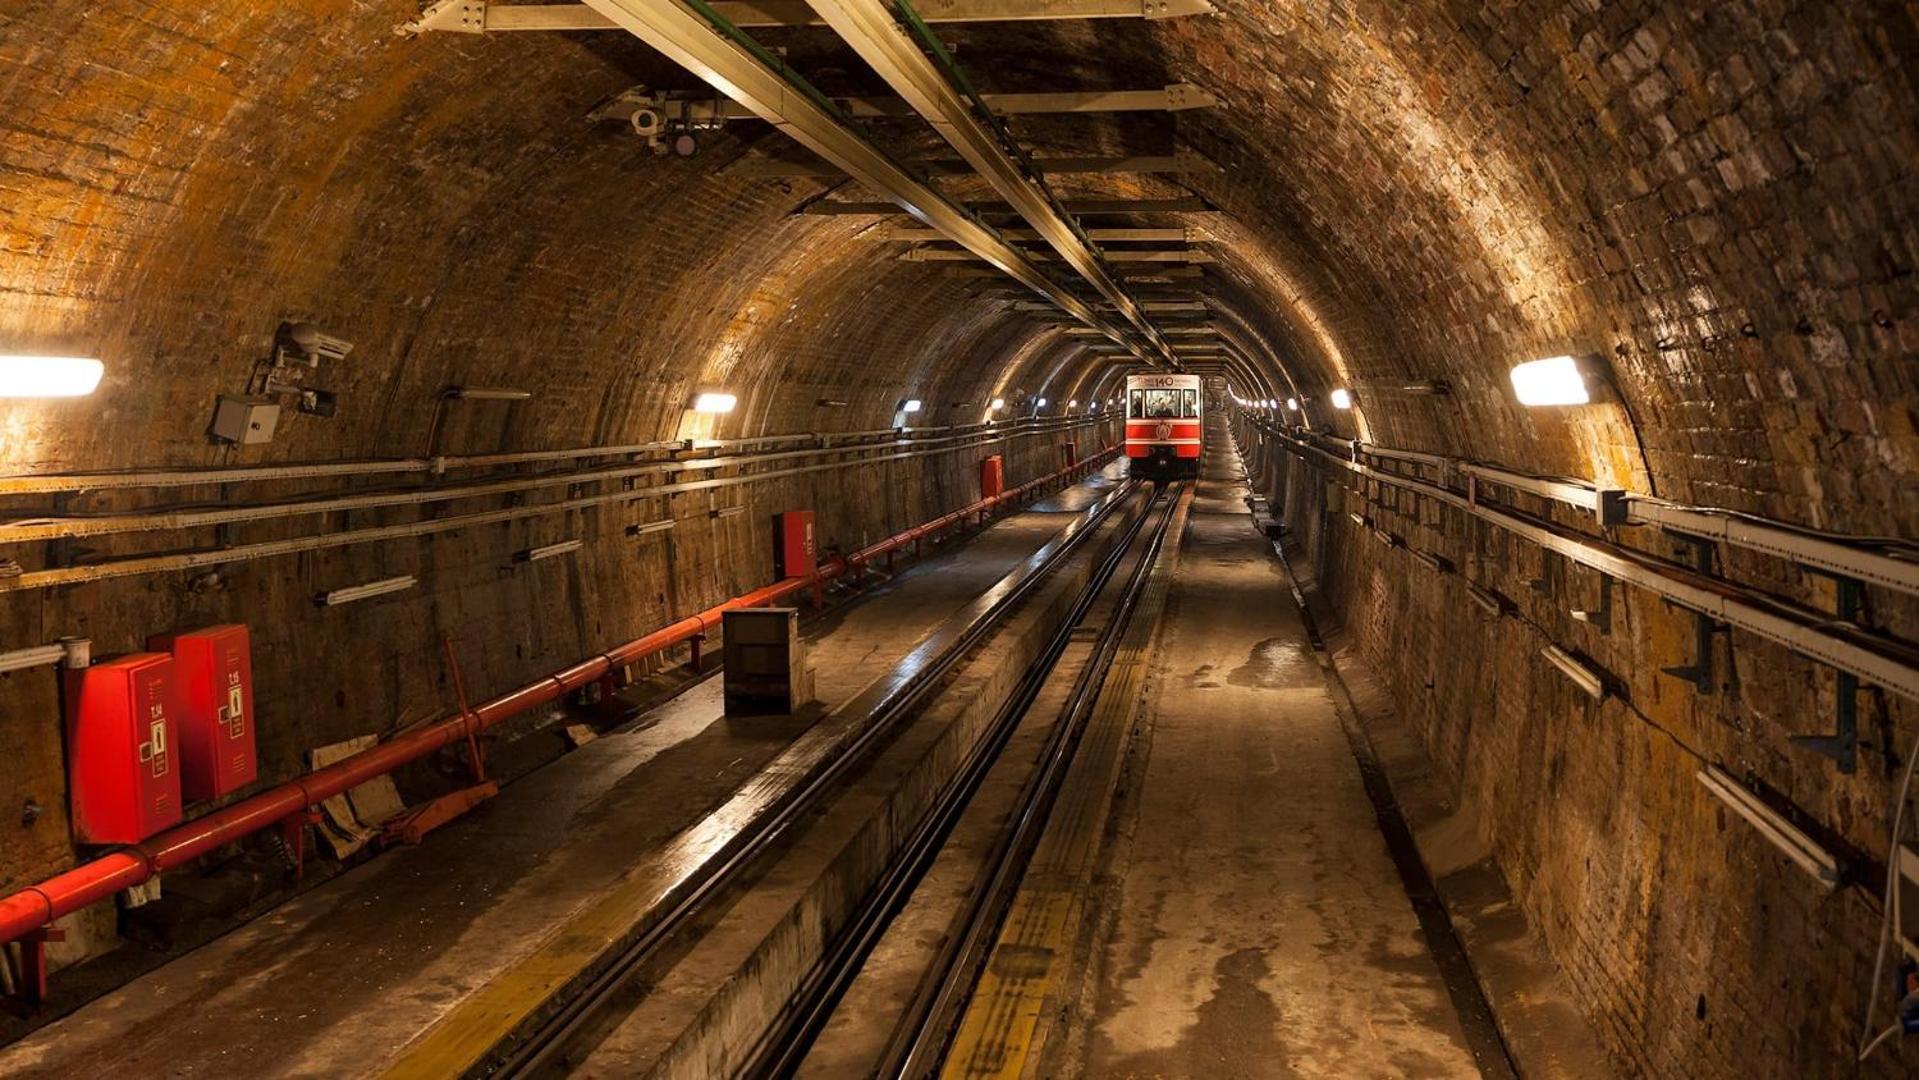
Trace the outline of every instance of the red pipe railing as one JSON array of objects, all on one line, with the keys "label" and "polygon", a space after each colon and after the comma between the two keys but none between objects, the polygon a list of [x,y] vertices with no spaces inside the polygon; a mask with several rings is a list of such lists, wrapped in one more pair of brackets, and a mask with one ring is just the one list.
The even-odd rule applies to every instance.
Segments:
[{"label": "red pipe railing", "polygon": [[372,748],[129,846],[112,852],[0,899],[0,944],[9,943],[45,927],[57,919],[187,863],[227,843],[303,816],[324,800],[472,736],[523,712],[555,701],[644,658],[700,638],[720,624],[727,610],[767,605],[866,566],[872,560],[958,524],[976,514],[987,515],[1057,481],[1079,478],[1115,453],[1110,446],[1089,459],[952,512],[841,557],[832,558],[809,575],[788,578],[727,601],[491,699],[466,712],[414,728]]}]

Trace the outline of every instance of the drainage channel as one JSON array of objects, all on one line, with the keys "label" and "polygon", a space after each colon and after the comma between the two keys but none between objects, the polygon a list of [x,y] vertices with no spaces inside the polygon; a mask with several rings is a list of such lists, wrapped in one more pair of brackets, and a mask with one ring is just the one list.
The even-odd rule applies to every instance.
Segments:
[{"label": "drainage channel", "polygon": [[1016,610],[1043,582],[1091,539],[1114,511],[1132,501],[1133,484],[1108,494],[1075,518],[1053,539],[918,642],[899,665],[819,722],[712,814],[674,839],[636,879],[575,919],[521,965],[474,995],[405,1051],[388,1076],[529,1075],[561,1063],[574,1036],[591,1025],[662,946],[695,920],[800,821],[815,811],[853,769],[938,688],[949,672]]}]

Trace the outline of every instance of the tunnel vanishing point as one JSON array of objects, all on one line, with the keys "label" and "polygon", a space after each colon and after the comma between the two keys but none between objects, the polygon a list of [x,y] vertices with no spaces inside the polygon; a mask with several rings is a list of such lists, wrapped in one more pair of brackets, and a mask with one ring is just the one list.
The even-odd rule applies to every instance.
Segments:
[{"label": "tunnel vanishing point", "polygon": [[460,1075],[1892,1077],[1919,1072],[1919,6],[1900,0],[288,0],[9,0],[0,19],[0,1075]]}]

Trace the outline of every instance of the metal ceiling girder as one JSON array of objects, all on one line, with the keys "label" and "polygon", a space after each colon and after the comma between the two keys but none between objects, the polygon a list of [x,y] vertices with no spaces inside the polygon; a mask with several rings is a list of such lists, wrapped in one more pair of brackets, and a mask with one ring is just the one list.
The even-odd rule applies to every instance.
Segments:
[{"label": "metal ceiling girder", "polygon": [[1022,252],[939,193],[931,189],[837,117],[805,91],[678,0],[586,0],[592,8],[734,100],[744,103],[775,127],[868,186],[889,196],[904,210],[1051,301],[1050,305],[1091,326],[1107,329],[1114,341],[1126,341],[1125,331],[1050,278]]},{"label": "metal ceiling girder", "polygon": [[[1214,337],[1221,333],[1218,327],[1208,324],[1196,325],[1163,327],[1161,331],[1170,337],[1178,336],[1187,337]],[[1075,338],[1086,338],[1100,336],[1095,329],[1080,327],[1067,327],[1062,331],[1065,336]]]},{"label": "metal ceiling girder", "polygon": [[[1075,20],[1121,18],[1168,19],[1213,13],[1215,9],[1208,0],[927,0],[918,6],[921,16],[931,23]],[[435,31],[469,33],[615,30],[618,24],[584,3],[510,5],[480,0],[438,0],[427,7],[418,19],[399,28],[404,35]],[[733,25],[744,28],[821,25],[822,21],[803,0],[721,0],[712,6]]]},{"label": "metal ceiling girder", "polygon": [[[1204,268],[1197,265],[1162,265],[1143,264],[1132,266],[1117,266],[1113,268],[1116,275],[1127,278],[1137,284],[1158,284],[1164,287],[1172,287],[1184,281],[1204,276]],[[964,279],[988,279],[999,281],[1003,276],[997,271],[962,265],[955,265],[946,271],[951,276]]]},{"label": "metal ceiling girder", "polygon": [[[1142,301],[1140,305],[1150,313],[1191,312],[1206,312],[1211,310],[1203,301]],[[1018,313],[1050,313],[1055,311],[1054,307],[1043,302],[1031,301],[1014,301],[1011,305],[1011,311]]]},{"label": "metal ceiling girder", "polygon": [[[1178,83],[1159,88],[1132,90],[1075,91],[985,94],[979,96],[996,113],[1011,115],[1079,114],[1134,112],[1167,112],[1213,107],[1218,103],[1210,94],[1193,84]],[[590,119],[626,118],[640,112],[655,114],[670,124],[700,129],[731,122],[760,119],[759,113],[744,103],[724,97],[689,96],[676,92],[661,92],[643,86],[630,88],[589,114]],[[908,118],[917,114],[912,100],[873,95],[833,96],[834,105],[848,115],[864,119]]]},{"label": "metal ceiling girder", "polygon": [[[1143,339],[1149,354],[1156,359],[1172,360],[1167,344],[1137,302],[1109,272],[1099,253],[1047,192],[1002,145],[997,134],[975,113],[973,104],[899,23],[884,0],[807,0],[835,32],[941,135],[1055,252],[1059,259],[1090,284]],[[980,95],[986,108],[998,108],[990,97]],[[1196,87],[1191,89],[1211,104],[1212,97]]]},{"label": "metal ceiling girder", "polygon": [[[1212,255],[1203,251],[1181,249],[1177,250],[1108,250],[1103,252],[1104,259],[1114,263],[1149,263],[1208,264],[1215,261]],[[915,248],[900,253],[898,257],[903,261],[916,262],[944,262],[969,261],[982,257],[969,250],[955,250]],[[1051,261],[1061,257],[1049,252],[1027,251],[1027,257],[1042,261]],[[1098,289],[1102,296],[1110,295],[1103,289]],[[1125,305],[1115,305],[1124,310]]]},{"label": "metal ceiling girder", "polygon": [[[1218,212],[1198,196],[1155,199],[1063,199],[1062,204],[1067,213],[1078,215],[1115,214],[1173,214]],[[893,203],[820,200],[806,205],[797,212],[809,215],[887,215],[901,213],[900,209]],[[1000,200],[971,200],[960,203],[964,208],[982,213],[1013,213],[1012,208]]]},{"label": "metal ceiling girder", "polygon": [[[1092,174],[1186,174],[1218,171],[1218,165],[1205,158],[1191,154],[1105,157],[1097,156],[1078,157],[1068,156],[1030,158],[1031,164],[1043,175]],[[837,178],[845,174],[828,163],[747,159],[727,169],[731,174],[757,178]],[[972,175],[971,165],[959,159],[934,159],[908,162],[929,176]]]},{"label": "metal ceiling girder", "polygon": [[[1204,240],[1198,229],[1179,227],[1158,228],[1150,227],[1113,227],[1109,228],[1086,228],[1082,230],[1089,239],[1096,241],[1195,243]],[[931,229],[892,226],[865,234],[870,239],[897,242],[937,242],[945,239]],[[1041,238],[1035,229],[1005,228],[999,231],[1002,237],[1011,240],[1036,240]]]}]

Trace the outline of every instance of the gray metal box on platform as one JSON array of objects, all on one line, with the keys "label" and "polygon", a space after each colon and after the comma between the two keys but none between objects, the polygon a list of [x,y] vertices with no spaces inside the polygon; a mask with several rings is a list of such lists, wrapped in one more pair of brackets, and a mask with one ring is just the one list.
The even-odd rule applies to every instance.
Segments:
[{"label": "gray metal box on platform", "polygon": [[785,715],[797,711],[813,699],[812,673],[806,662],[803,642],[798,631],[798,610],[794,608],[744,608],[723,612],[724,656],[724,709],[727,716]]}]

